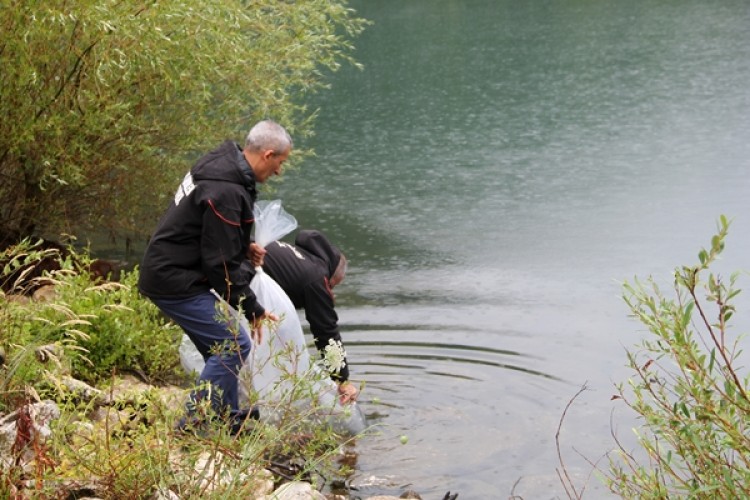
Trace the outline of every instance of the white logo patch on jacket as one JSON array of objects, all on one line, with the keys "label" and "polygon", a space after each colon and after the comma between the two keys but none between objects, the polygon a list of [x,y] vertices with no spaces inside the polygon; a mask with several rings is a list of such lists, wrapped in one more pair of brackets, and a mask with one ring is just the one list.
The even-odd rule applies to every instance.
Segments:
[{"label": "white logo patch on jacket", "polygon": [[292,245],[280,241],[276,241],[277,244],[281,247],[287,248],[288,249],[293,252],[298,259],[305,260],[305,257]]},{"label": "white logo patch on jacket", "polygon": [[188,172],[181,183],[178,187],[176,192],[174,198],[175,205],[179,205],[182,199],[190,194],[196,187],[193,181],[192,174]]}]

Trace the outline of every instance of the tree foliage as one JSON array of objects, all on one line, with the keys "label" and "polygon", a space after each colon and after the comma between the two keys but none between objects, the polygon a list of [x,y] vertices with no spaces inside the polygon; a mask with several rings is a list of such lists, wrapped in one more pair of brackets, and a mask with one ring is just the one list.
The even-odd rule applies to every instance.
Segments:
[{"label": "tree foliage", "polygon": [[628,352],[629,365],[635,374],[627,385],[620,386],[620,398],[643,419],[643,427],[637,430],[639,449],[632,451],[620,447],[620,453],[612,457],[608,479],[612,491],[626,498],[747,498],[750,494],[750,381],[746,367],[740,360],[743,337],[731,334],[730,325],[735,309],[734,301],[740,292],[736,287],[737,272],[727,280],[711,272],[710,268],[723,250],[729,224],[725,217],[721,217],[717,234],[712,238],[710,247],[699,252],[697,265],[678,268],[675,273],[673,299],[664,294],[652,280],[624,284],[625,299],[635,317],[647,327],[649,332],[637,352]]},{"label": "tree foliage", "polygon": [[365,25],[346,4],[346,0],[304,0],[293,2],[274,0],[187,0],[122,2],[118,0],[34,1],[0,0],[0,205],[0,245],[34,233],[44,235],[89,228],[136,231],[163,210],[164,200],[171,195],[172,185],[198,153],[231,136],[239,142],[254,121],[268,116],[283,124],[297,138],[310,134],[313,114],[305,108],[302,97],[324,85],[323,70],[336,70],[342,62],[350,61],[351,40]]}]

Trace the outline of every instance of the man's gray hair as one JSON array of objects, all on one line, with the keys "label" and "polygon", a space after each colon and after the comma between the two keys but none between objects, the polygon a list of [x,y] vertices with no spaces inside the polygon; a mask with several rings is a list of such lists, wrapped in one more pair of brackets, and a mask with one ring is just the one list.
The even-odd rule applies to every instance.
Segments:
[{"label": "man's gray hair", "polygon": [[245,147],[251,151],[258,151],[272,150],[278,154],[291,150],[293,143],[290,135],[281,125],[271,120],[263,120],[254,125],[249,132],[246,138]]}]

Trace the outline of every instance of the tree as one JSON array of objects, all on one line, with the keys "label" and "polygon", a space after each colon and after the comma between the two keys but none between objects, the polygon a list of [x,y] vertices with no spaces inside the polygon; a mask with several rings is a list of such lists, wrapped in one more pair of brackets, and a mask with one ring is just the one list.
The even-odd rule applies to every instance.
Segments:
[{"label": "tree", "polygon": [[153,215],[161,212],[178,179],[198,153],[228,137],[242,137],[255,120],[270,117],[283,124],[297,138],[310,134],[314,113],[305,108],[302,97],[324,86],[323,70],[336,70],[342,62],[350,62],[351,39],[363,29],[365,22],[346,6],[346,0],[216,0],[124,1],[118,0],[36,1],[0,0],[0,219],[0,248],[29,234],[51,235],[91,228],[115,232],[150,227]]}]

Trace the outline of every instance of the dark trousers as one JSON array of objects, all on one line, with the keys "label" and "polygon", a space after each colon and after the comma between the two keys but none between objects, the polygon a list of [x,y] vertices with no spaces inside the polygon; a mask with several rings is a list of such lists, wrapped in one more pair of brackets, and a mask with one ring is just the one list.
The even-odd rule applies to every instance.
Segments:
[{"label": "dark trousers", "polygon": [[181,327],[195,345],[205,362],[205,366],[199,377],[199,382],[207,382],[211,385],[209,390],[192,391],[187,405],[189,414],[194,408],[196,403],[207,396],[210,391],[211,404],[215,411],[222,412],[229,411],[234,414],[238,412],[238,375],[242,364],[249,354],[251,349],[250,333],[236,321],[229,318],[222,318],[217,306],[219,300],[211,291],[185,299],[151,299],[155,304],[170,318]]}]

